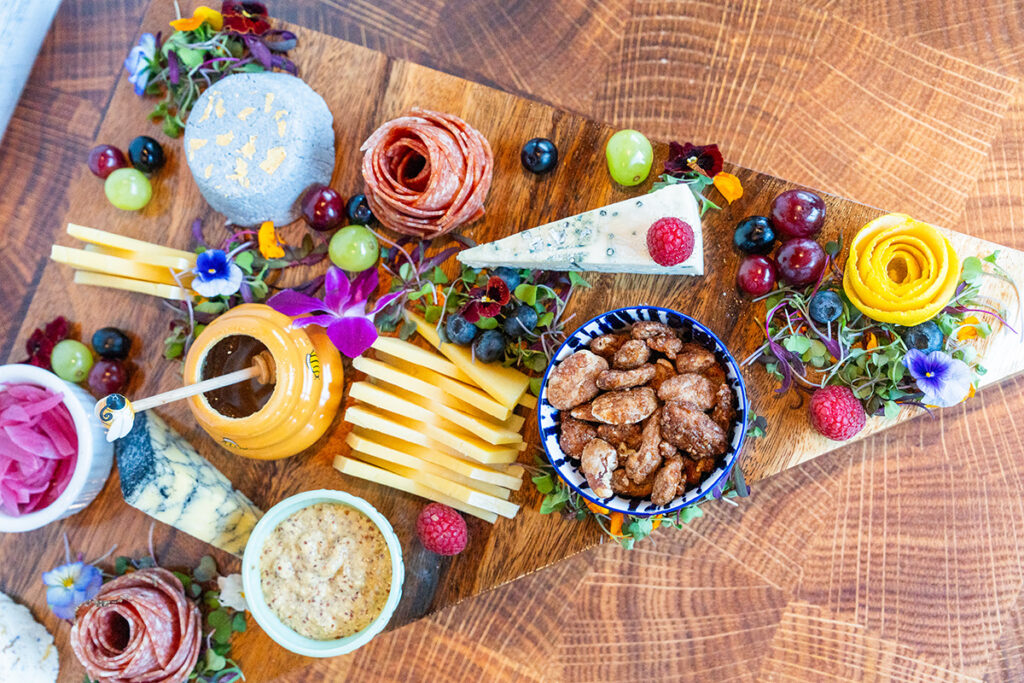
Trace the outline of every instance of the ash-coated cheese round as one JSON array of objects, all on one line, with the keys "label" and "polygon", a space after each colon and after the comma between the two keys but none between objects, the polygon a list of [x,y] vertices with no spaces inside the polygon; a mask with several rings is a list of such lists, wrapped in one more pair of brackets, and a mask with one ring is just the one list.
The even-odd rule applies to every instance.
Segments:
[{"label": "ash-coated cheese round", "polygon": [[284,73],[264,72],[232,75],[212,85],[197,100],[187,122],[184,139],[184,150],[190,170],[203,196],[212,207],[238,226],[254,226],[268,220],[283,226],[299,217],[301,196],[312,184],[330,182],[335,162],[333,118],[324,100],[301,79]]},{"label": "ash-coated cheese round", "polygon": [[26,607],[11,600],[7,595],[0,593],[0,681],[17,681],[21,683],[52,683],[57,680],[59,672],[58,651],[51,634],[37,621]]}]

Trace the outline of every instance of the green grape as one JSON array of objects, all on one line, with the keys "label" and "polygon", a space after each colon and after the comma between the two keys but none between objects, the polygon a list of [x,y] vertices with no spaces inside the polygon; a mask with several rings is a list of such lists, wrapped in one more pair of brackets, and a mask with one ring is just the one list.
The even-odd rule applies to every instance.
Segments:
[{"label": "green grape", "polygon": [[329,243],[329,257],[334,264],[347,271],[356,272],[367,270],[376,264],[379,257],[379,244],[376,237],[371,230],[362,225],[350,225],[343,228],[334,234]]},{"label": "green grape", "polygon": [[625,186],[634,186],[642,182],[648,177],[653,161],[653,149],[649,140],[640,132],[630,129],[624,129],[613,134],[606,146],[606,156],[609,172],[614,181]]},{"label": "green grape", "polygon": [[104,189],[108,200],[119,209],[132,211],[144,208],[150,200],[152,195],[152,187],[148,178],[139,170],[132,168],[121,168],[112,172],[106,179]]},{"label": "green grape", "polygon": [[93,365],[93,358],[89,349],[82,343],[75,340],[67,339],[57,343],[54,347],[51,356],[51,366],[53,370],[60,378],[73,383],[80,383],[86,379]]}]

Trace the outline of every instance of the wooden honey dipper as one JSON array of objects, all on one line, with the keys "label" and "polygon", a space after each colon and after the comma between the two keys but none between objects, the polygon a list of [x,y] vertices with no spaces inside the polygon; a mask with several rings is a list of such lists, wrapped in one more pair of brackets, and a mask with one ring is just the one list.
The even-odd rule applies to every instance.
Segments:
[{"label": "wooden honey dipper", "polygon": [[128,434],[131,430],[136,413],[235,384],[253,379],[262,384],[274,383],[276,376],[274,358],[269,351],[264,351],[254,356],[250,367],[201,381],[133,402],[120,394],[111,394],[99,400],[93,410],[107,429],[107,441],[112,442]]}]

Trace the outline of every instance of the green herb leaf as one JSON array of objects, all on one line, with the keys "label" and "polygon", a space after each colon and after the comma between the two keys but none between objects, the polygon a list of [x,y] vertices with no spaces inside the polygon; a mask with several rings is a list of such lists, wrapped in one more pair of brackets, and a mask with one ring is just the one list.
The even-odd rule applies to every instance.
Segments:
[{"label": "green herb leaf", "polygon": [[424,314],[424,317],[427,322],[433,324],[437,323],[440,318],[443,309],[439,306],[431,305],[426,307]]},{"label": "green herb leaf", "polygon": [[546,328],[553,322],[554,318],[554,313],[549,311],[542,314],[538,319],[538,327]]},{"label": "green herb leaf", "polygon": [[232,622],[232,627],[233,631],[238,632],[245,632],[247,627],[246,618],[244,612],[239,612],[234,615]]},{"label": "green herb leaf", "polygon": [[538,377],[530,379],[530,392],[535,396],[539,396],[540,390],[541,390],[542,378]]},{"label": "green herb leaf", "polygon": [[497,318],[491,317],[481,317],[475,324],[479,329],[488,330],[497,328],[499,324]]},{"label": "green herb leaf", "polygon": [[214,558],[209,555],[204,555],[201,559],[198,565],[193,572],[193,577],[195,581],[202,582],[206,582],[210,581],[218,575],[216,564]]},{"label": "green herb leaf", "polygon": [[124,575],[127,571],[131,561],[129,557],[123,556],[118,556],[115,560],[115,574],[119,576]]},{"label": "green herb leaf", "polygon": [[449,278],[439,266],[435,266],[428,277],[429,281],[438,285],[445,285],[449,283]]},{"label": "green herb leaf", "polygon": [[404,320],[399,330],[399,337],[403,340],[408,340],[416,331],[416,324],[411,320]]},{"label": "green herb leaf", "polygon": [[569,498],[569,492],[567,488],[563,487],[559,487],[554,491],[544,497],[540,509],[540,514],[548,514],[563,509]]},{"label": "green herb leaf", "polygon": [[681,509],[679,516],[682,522],[687,524],[694,519],[699,518],[704,516],[704,514],[700,507],[692,505]]},{"label": "green herb leaf", "polygon": [[409,299],[415,301],[434,292],[434,285],[428,282],[423,284],[421,288],[408,294]]},{"label": "green herb leaf", "polygon": [[896,402],[891,400],[887,400],[884,404],[884,416],[888,419],[892,419],[896,417],[900,411],[900,406]]},{"label": "green herb leaf", "polygon": [[782,341],[782,346],[786,349],[796,354],[801,355],[808,351],[811,347],[811,340],[802,335],[793,335],[786,338]]},{"label": "green herb leaf", "polygon": [[412,265],[407,261],[400,266],[399,271],[399,277],[403,280],[407,280],[411,279],[413,272]]},{"label": "green herb leaf", "polygon": [[543,474],[532,477],[533,482],[538,491],[543,494],[549,494],[554,490],[555,484],[550,474]]},{"label": "green herb leaf", "polygon": [[990,254],[982,259],[983,261],[991,263],[996,264],[998,256],[1002,250],[997,249]]},{"label": "green herb leaf", "polygon": [[569,271],[568,276],[569,276],[570,284],[575,287],[590,288],[591,284],[585,279],[576,271]]},{"label": "green herb leaf", "polygon": [[537,295],[537,287],[534,285],[524,283],[517,286],[514,291],[515,297],[526,304],[531,307],[536,303]]},{"label": "green herb leaf", "polygon": [[971,283],[977,280],[984,272],[981,261],[977,256],[969,256],[963,260],[962,264],[961,277],[964,281]]},{"label": "green herb leaf", "polygon": [[251,275],[255,255],[252,251],[247,250],[239,253],[235,256],[234,261],[245,273]]}]

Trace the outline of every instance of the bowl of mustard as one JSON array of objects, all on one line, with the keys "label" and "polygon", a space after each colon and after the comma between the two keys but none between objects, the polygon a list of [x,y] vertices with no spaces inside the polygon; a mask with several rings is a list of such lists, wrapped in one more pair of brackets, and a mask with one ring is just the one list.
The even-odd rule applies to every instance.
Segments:
[{"label": "bowl of mustard", "polygon": [[339,491],[324,489],[304,492],[285,499],[269,509],[254,528],[244,551],[242,573],[243,587],[250,612],[258,624],[278,644],[296,654],[312,657],[333,657],[354,651],[379,634],[390,620],[400,599],[404,576],[401,545],[388,520],[364,499]]}]

